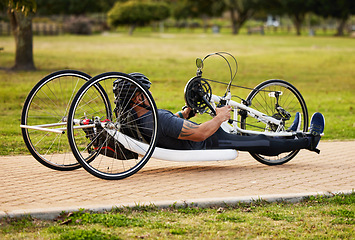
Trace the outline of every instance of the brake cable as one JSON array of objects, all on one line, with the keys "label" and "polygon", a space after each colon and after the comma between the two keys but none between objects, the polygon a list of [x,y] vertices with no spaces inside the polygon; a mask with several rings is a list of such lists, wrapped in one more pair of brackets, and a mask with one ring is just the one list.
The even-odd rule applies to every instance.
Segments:
[{"label": "brake cable", "polygon": [[[261,91],[266,92],[275,92],[277,91],[265,90],[260,89],[246,87],[238,85],[231,84],[230,86],[231,86],[244,89],[253,90]],[[226,85],[230,85],[227,83],[215,80],[204,78],[205,80],[221,84]]]}]

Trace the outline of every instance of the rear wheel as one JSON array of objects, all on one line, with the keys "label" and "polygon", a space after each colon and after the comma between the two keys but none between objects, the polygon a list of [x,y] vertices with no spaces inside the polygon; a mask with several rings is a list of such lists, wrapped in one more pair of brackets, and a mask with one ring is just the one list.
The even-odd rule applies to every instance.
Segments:
[{"label": "rear wheel", "polygon": [[[307,132],[308,126],[308,112],[306,104],[300,92],[292,85],[285,81],[275,79],[266,81],[260,84],[250,93],[246,99],[250,107],[284,122],[284,129],[281,131],[286,131],[293,121],[297,112],[301,113],[302,118],[301,131]],[[250,153],[256,160],[264,164],[271,165],[278,165],[283,164],[291,160],[300,151],[298,150],[280,154],[277,156],[265,156],[260,154]],[[245,117],[241,119],[241,128],[249,130],[260,131],[261,134],[266,131],[278,131],[276,126],[269,124],[267,126],[263,123],[254,118],[245,116]]]},{"label": "rear wheel", "polygon": [[75,70],[62,70],[46,76],[35,85],[27,97],[23,107],[21,120],[22,134],[25,144],[34,158],[47,167],[57,170],[73,170],[79,168],[80,164],[76,160],[72,153],[66,137],[64,133],[66,130],[67,118],[70,104],[79,88],[91,78],[89,75]]},{"label": "rear wheel", "polygon": [[[157,137],[157,111],[155,103],[149,91],[138,81],[133,77],[124,73],[114,72],[110,72],[101,74],[93,78],[80,89],[74,99],[69,112],[68,131],[68,140],[75,156],[82,166],[90,173],[99,178],[111,180],[123,179],[132,175],[138,171],[147,163],[155,148]],[[141,92],[140,99],[144,99],[143,104],[150,107],[150,110],[142,116],[134,110],[136,105],[132,104],[132,99],[136,95]],[[107,98],[94,87],[99,84],[104,89]]]}]

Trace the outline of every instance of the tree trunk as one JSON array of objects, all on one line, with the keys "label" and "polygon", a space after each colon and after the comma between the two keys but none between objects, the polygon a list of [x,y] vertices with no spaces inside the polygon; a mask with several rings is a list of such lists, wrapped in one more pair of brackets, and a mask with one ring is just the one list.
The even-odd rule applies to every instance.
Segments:
[{"label": "tree trunk", "polygon": [[299,36],[301,35],[301,31],[302,23],[304,19],[305,16],[302,14],[295,14],[292,19],[296,29],[296,35]]},{"label": "tree trunk", "polygon": [[296,35],[299,36],[301,35],[301,23],[300,22],[296,20],[294,23],[295,25],[296,31]]},{"label": "tree trunk", "polygon": [[340,22],[337,28],[337,34],[336,32],[335,36],[344,36],[344,28],[346,24],[347,20],[348,19],[340,19]]},{"label": "tree trunk", "polygon": [[244,23],[254,15],[255,11],[251,9],[249,10],[242,11],[238,11],[233,8],[230,8],[230,15],[232,23],[232,34],[237,35],[244,24]]},{"label": "tree trunk", "polygon": [[132,36],[134,31],[136,27],[136,24],[131,24],[129,30],[129,35]]},{"label": "tree trunk", "polygon": [[32,20],[33,14],[29,12],[26,16],[23,12],[9,10],[8,13],[10,20],[12,31],[14,35],[16,51],[15,56],[15,65],[11,68],[14,70],[36,70],[34,63],[33,56],[33,43],[32,24]]},{"label": "tree trunk", "polygon": [[232,33],[233,35],[237,35],[239,33],[239,29],[237,25],[237,21],[234,9],[232,8],[230,8],[229,11],[230,11],[230,15],[232,26]]},{"label": "tree trunk", "polygon": [[204,33],[207,33],[208,29],[208,16],[204,14],[202,17],[203,25],[203,29]]}]

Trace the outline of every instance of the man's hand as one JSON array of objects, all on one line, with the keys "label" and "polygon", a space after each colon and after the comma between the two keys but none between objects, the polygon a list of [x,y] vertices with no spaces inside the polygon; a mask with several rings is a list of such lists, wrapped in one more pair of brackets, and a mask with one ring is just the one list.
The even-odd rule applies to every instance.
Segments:
[{"label": "man's hand", "polygon": [[224,106],[224,107],[216,109],[216,113],[217,115],[212,119],[199,125],[193,123],[188,121],[184,121],[180,134],[178,138],[178,139],[195,141],[197,142],[206,140],[209,137],[216,132],[222,123],[230,119],[230,112],[232,108],[229,106]]},{"label": "man's hand", "polygon": [[220,108],[216,108],[216,116],[214,116],[220,118],[221,122],[222,122],[226,121],[230,119],[230,112],[232,109],[232,107],[228,105],[225,106]]},{"label": "man's hand", "polygon": [[185,119],[188,119],[195,116],[196,114],[195,110],[194,112],[190,107],[185,106],[185,108],[184,106],[181,113],[182,113]]}]

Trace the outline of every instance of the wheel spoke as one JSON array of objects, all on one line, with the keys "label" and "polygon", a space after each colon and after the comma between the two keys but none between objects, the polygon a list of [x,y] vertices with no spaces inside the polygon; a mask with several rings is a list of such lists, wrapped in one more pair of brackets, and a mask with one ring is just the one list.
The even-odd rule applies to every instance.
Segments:
[{"label": "wheel spoke", "polygon": [[[79,71],[69,70],[63,70],[48,75],[38,82],[31,91],[26,99],[22,113],[21,124],[32,126],[65,122],[70,104],[79,87],[92,77]],[[80,165],[72,154],[69,145],[66,140],[63,140],[63,135],[56,133],[28,129],[22,128],[22,135],[27,147],[33,156],[41,163],[46,166],[56,170],[73,170],[79,168]]]},{"label": "wheel spoke", "polygon": [[[287,126],[291,125],[294,119],[292,117],[299,111],[302,115],[302,120],[303,132],[308,128],[308,114],[306,105],[299,91],[292,85],[282,80],[269,80],[258,85],[248,96],[247,101],[251,102],[251,107],[270,116],[274,117],[279,120],[286,121],[284,129],[287,129]],[[253,153],[252,156],[257,160],[265,164],[272,165],[277,165],[282,164],[292,159],[299,151],[293,151],[291,152],[284,153],[271,157]],[[241,126],[248,130],[260,131],[260,135],[267,129],[275,131],[278,127],[276,126],[266,126],[265,123],[259,121],[251,117],[248,117],[241,122]],[[275,110],[276,103],[286,111],[291,114],[291,119],[287,120]],[[269,95],[272,92],[279,92],[283,93],[279,96],[278,103],[276,98]]]},{"label": "wheel spoke", "polygon": [[[79,90],[74,99],[69,111],[68,134],[68,139],[72,150],[76,158],[87,171],[97,177],[111,180],[124,178],[133,174],[143,167],[150,157],[155,147],[157,127],[157,112],[155,103],[149,92],[140,85],[137,80],[124,74],[118,73],[103,73],[93,78]],[[86,119],[95,122],[95,128],[83,128],[73,129],[73,119]],[[152,106],[148,113],[134,110],[141,104]],[[129,140],[123,142],[119,142],[120,136],[128,136],[136,142]],[[133,101],[138,95],[143,97],[144,101],[138,103]],[[148,147],[141,147],[145,143]],[[97,154],[93,156],[93,151]]]}]

